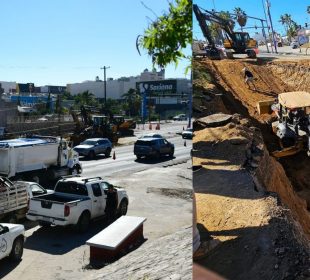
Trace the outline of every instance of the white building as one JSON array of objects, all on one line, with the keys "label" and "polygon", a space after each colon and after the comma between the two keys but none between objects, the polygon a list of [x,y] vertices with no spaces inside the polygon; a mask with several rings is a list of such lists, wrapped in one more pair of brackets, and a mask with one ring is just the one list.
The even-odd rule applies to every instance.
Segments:
[{"label": "white building", "polygon": [[1,86],[4,90],[5,93],[9,93],[16,90],[16,82],[10,82],[0,81]]},{"label": "white building", "polygon": [[[137,77],[131,77],[127,78],[122,78],[115,80],[111,79],[107,79],[106,94],[107,99],[111,98],[112,99],[121,99],[123,94],[129,92],[127,91],[131,88],[135,89],[136,83],[140,79]],[[99,80],[100,81],[86,81],[81,83],[67,84],[67,91],[71,93],[72,95],[76,95],[83,92],[88,90],[90,93],[94,94],[96,98],[104,98],[104,82]]]},{"label": "white building", "polygon": [[[140,76],[132,77],[134,76],[128,77],[123,77],[116,79],[107,79],[107,87],[106,94],[107,99],[111,98],[112,99],[121,99],[123,94],[127,93],[130,88],[136,89],[136,83],[142,81],[151,81],[164,80],[165,76],[165,72],[166,71],[162,70],[158,72],[154,69],[152,72],[147,69],[145,69]],[[71,93],[72,95],[76,95],[83,92],[87,90],[93,94],[98,98],[104,98],[104,82],[97,76],[94,81],[86,81],[81,83],[67,84],[67,91]]]}]

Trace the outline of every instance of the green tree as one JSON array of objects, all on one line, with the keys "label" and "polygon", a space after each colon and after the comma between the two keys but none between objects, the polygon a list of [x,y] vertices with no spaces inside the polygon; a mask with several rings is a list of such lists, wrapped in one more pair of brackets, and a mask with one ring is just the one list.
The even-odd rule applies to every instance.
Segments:
[{"label": "green tree", "polygon": [[279,22],[284,26],[286,33],[287,37],[288,35],[288,39],[291,43],[291,39],[294,38],[297,34],[298,25],[297,24],[292,18],[290,14],[283,14],[285,15],[281,15],[280,18]]},{"label": "green tree", "polygon": [[[218,23],[212,22],[211,22],[209,26],[209,28],[211,32],[211,34],[216,41],[220,40],[224,41],[225,37],[225,35],[224,35],[221,27]],[[234,28],[234,22],[231,17],[229,11],[221,11],[216,15],[223,19],[229,22],[230,29],[233,30]]]},{"label": "green tree", "polygon": [[62,94],[62,99],[65,100],[74,100],[74,96],[72,96],[70,92],[66,91]]},{"label": "green tree", "polygon": [[136,44],[139,53],[139,47],[145,49],[151,57],[153,63],[163,68],[168,64],[173,63],[177,65],[179,60],[186,57],[184,53],[185,48],[192,43],[192,0],[175,0],[175,2],[169,2],[169,12],[164,14],[151,23],[145,31],[143,36],[138,36]]},{"label": "green tree", "polygon": [[235,15],[236,14],[235,18],[239,25],[240,25],[241,29],[241,31],[246,24],[247,22],[247,16],[245,12],[246,11],[243,11],[240,7],[236,7],[234,10]]},{"label": "green tree", "polygon": [[93,94],[87,90],[88,91],[81,92],[83,93],[78,93],[74,98],[75,103],[80,106],[81,105],[95,105],[97,104],[97,100],[96,102],[95,98],[94,94]]},{"label": "green tree", "polygon": [[124,105],[125,110],[128,110],[130,116],[135,115],[137,115],[140,107],[141,98],[140,96],[135,89],[131,88],[130,88],[127,93],[123,94],[122,97],[123,98],[125,102],[125,107]]}]

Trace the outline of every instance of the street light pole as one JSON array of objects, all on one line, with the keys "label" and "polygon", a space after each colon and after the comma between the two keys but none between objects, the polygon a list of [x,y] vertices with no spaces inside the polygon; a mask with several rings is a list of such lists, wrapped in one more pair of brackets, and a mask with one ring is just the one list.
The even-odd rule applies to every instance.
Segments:
[{"label": "street light pole", "polygon": [[111,67],[110,66],[106,66],[99,68],[104,70],[104,103],[106,109],[106,69],[108,69]]}]

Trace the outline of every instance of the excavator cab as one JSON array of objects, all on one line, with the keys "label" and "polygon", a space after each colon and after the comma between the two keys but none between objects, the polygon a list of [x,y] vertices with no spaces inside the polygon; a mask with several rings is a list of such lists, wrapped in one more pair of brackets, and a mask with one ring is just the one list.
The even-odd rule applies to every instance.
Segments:
[{"label": "excavator cab", "polygon": [[277,157],[282,157],[295,154],[305,149],[306,148],[308,156],[310,156],[310,93],[301,91],[297,92],[287,92],[278,95],[278,103],[272,106],[278,120],[272,123],[272,129],[279,139],[282,150],[274,152],[273,155]]}]

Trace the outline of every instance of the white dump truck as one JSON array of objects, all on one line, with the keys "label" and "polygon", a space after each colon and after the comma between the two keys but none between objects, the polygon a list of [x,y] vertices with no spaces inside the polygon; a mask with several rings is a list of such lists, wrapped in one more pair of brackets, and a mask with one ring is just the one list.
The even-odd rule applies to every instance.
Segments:
[{"label": "white dump truck", "polygon": [[52,181],[56,180],[63,176],[78,174],[82,172],[82,167],[79,161],[78,153],[70,148],[67,141],[58,137],[40,136],[34,136],[30,138],[20,138],[0,141],[0,175],[15,180],[26,180],[38,182],[43,182],[47,180]]}]

